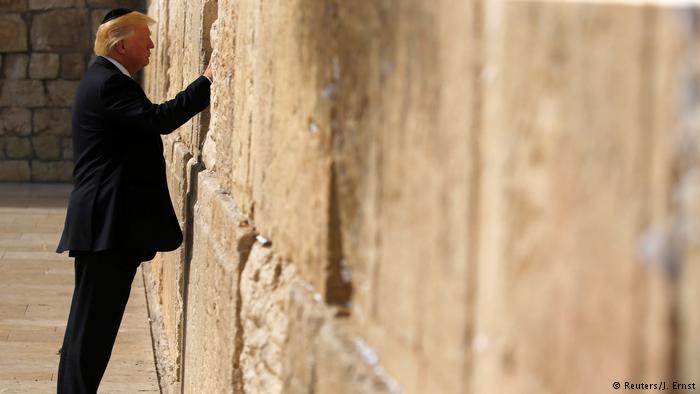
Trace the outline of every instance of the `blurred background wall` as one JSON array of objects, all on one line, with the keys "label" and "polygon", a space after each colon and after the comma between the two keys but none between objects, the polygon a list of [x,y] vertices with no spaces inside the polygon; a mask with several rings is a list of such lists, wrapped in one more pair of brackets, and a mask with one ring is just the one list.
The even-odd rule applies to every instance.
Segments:
[{"label": "blurred background wall", "polygon": [[49,181],[70,182],[72,170],[71,112],[72,102],[79,80],[92,59],[95,31],[105,13],[113,7],[124,6],[143,9],[143,0],[0,0],[0,181],[31,182],[44,182]]}]

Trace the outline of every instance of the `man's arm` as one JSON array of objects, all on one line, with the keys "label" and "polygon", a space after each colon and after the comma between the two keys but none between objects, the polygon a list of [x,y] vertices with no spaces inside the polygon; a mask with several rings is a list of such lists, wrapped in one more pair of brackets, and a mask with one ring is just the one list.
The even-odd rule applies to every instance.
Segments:
[{"label": "man's arm", "polygon": [[176,95],[173,99],[160,104],[153,104],[147,97],[139,85],[128,77],[121,74],[114,74],[103,86],[100,92],[100,98],[105,109],[109,121],[113,122],[126,131],[140,133],[149,133],[168,134],[175,130],[209,105],[211,80],[201,76],[191,83],[187,88]]}]

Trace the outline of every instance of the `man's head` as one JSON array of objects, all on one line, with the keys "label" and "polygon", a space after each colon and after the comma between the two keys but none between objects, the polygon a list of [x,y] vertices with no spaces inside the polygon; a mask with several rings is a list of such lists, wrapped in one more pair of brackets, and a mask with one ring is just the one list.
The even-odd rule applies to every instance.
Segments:
[{"label": "man's head", "polygon": [[148,26],[155,23],[153,19],[139,12],[126,9],[114,9],[107,14],[97,31],[94,49],[97,55],[112,57],[120,63],[133,75],[149,63],[150,49],[154,47],[150,30]]}]

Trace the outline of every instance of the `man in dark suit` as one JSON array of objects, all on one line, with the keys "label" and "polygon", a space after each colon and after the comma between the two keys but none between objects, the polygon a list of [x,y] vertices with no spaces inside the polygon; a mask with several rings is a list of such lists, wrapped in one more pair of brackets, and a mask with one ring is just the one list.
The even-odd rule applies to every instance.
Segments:
[{"label": "man in dark suit", "polygon": [[148,26],[156,21],[139,12],[120,8],[108,12],[98,30],[95,43],[96,60],[88,69],[78,87],[73,108],[72,125],[74,154],[73,189],[70,196],[64,229],[57,250],[58,254],[67,251],[75,260],[75,286],[59,364],[58,393],[96,393],[109,360],[137,268],[141,262],[151,260],[157,251],[172,251],[182,243],[182,234],[171,203],[167,186],[161,134],[169,134],[208,106],[212,76],[211,66],[175,98],[160,105],[152,103],[132,76],[149,63],[150,49],[154,47]]}]

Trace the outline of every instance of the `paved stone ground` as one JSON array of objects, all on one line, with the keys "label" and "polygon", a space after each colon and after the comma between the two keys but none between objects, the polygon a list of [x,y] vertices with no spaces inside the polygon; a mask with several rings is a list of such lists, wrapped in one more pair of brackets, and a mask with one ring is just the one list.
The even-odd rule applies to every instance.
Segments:
[{"label": "paved stone ground", "polygon": [[[56,373],[59,357],[57,353],[61,345],[67,319],[74,282],[73,261],[66,253],[59,255],[54,252],[63,224],[67,199],[71,189],[70,185],[0,183],[0,394],[19,393],[55,393]],[[154,363],[142,273],[139,268],[111,359],[100,388],[100,393],[159,393]]]}]

